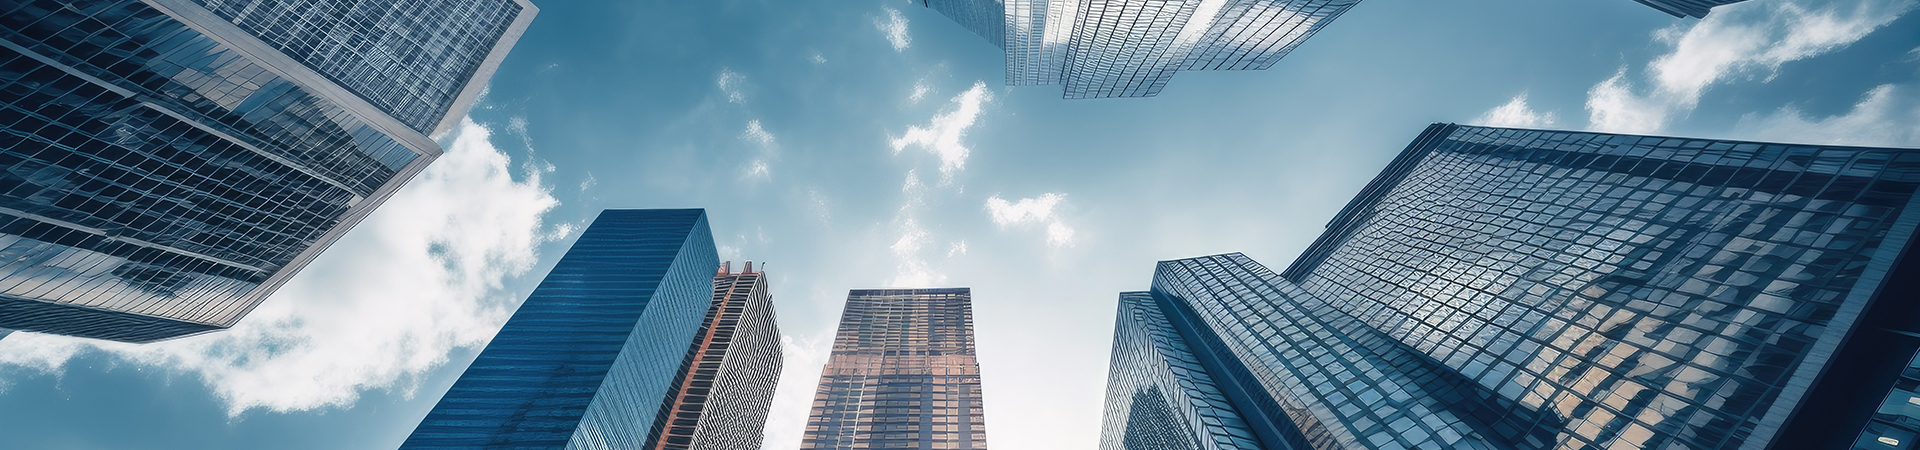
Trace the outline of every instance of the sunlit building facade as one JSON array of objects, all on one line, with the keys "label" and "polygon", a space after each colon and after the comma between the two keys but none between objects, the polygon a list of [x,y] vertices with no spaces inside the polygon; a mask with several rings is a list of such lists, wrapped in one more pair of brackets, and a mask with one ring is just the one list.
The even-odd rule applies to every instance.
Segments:
[{"label": "sunlit building facade", "polygon": [[704,211],[691,210],[606,210],[597,217],[405,441],[403,449],[461,448],[644,449],[662,425],[663,405],[673,402],[685,377],[688,354],[714,305],[715,275],[719,262]]},{"label": "sunlit building facade", "polygon": [[[1238,253],[1160,262],[1149,296],[1265,448],[1360,449],[1722,448],[1727,449],[1912,448],[1914,384],[1908,365],[1920,347],[1919,257],[1907,251],[1920,221],[1913,194],[1920,181],[1920,150],[1801,145],[1462,126],[1438,124],[1427,129],[1328,224],[1326,232],[1285,271],[1277,273]],[[1130,417],[1109,403],[1108,441]]]},{"label": "sunlit building facade", "polygon": [[851,290],[829,359],[825,366],[800,448],[841,450],[893,448],[920,449],[987,449],[981,385],[973,338],[970,289],[964,288]]},{"label": "sunlit building facade", "polygon": [[723,263],[713,282],[712,302],[682,365],[679,377],[667,395],[651,435],[648,448],[656,450],[724,450],[761,448],[765,422],[782,368],[782,352],[778,328],[765,274],[755,271],[752,261],[747,261],[740,272],[731,272],[729,263]]},{"label": "sunlit building facade", "polygon": [[222,329],[232,325],[442,152],[429,136],[458,122],[537,11],[526,0],[359,2],[327,0],[0,0],[0,200],[0,328],[142,343]]},{"label": "sunlit building facade", "polygon": [[[1360,0],[1182,0],[1155,2],[1128,0],[928,0],[923,2],[1006,51],[1008,85],[1064,85],[1064,98],[1150,97],[1159,94],[1176,72],[1184,70],[1265,70],[1337,17],[1357,4]],[[1001,11],[1005,23],[988,25],[980,18],[989,11]]]}]

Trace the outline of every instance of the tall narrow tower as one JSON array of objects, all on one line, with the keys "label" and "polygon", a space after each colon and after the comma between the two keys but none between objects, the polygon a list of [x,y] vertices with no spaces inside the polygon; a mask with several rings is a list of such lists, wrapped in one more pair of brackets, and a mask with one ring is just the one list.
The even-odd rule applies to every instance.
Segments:
[{"label": "tall narrow tower", "polygon": [[681,367],[680,375],[655,421],[648,448],[655,450],[722,450],[759,448],[762,443],[765,422],[782,368],[780,337],[766,278],[748,260],[740,272],[731,272],[730,263],[723,263],[713,282],[712,302]]},{"label": "tall narrow tower", "polygon": [[969,288],[851,290],[829,360],[825,365],[801,448],[806,449],[986,449],[979,368],[975,357]]}]

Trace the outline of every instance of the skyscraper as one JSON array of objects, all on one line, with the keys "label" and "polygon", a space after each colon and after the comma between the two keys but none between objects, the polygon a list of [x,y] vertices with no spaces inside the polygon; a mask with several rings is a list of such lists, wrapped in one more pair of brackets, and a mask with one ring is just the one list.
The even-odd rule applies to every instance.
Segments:
[{"label": "skyscraper", "polygon": [[724,263],[714,279],[712,302],[682,365],[680,380],[673,384],[658,416],[648,447],[655,450],[722,450],[759,448],[762,443],[765,422],[782,368],[780,337],[766,279],[748,260],[740,273],[731,273],[729,263]]},{"label": "skyscraper", "polygon": [[[1199,365],[1267,448],[1360,449],[1409,448],[1700,448],[1759,449],[1847,448],[1856,442],[1905,449],[1920,415],[1904,407],[1915,387],[1904,370],[1920,348],[1919,256],[1908,250],[1920,220],[1913,193],[1920,184],[1920,151],[1438,125],[1428,128],[1328,224],[1327,230],[1284,272],[1276,273],[1238,253],[1160,262],[1149,298],[1177,333],[1161,335],[1191,349]],[[1174,408],[1181,427],[1139,428],[1148,435],[1201,436],[1190,408]],[[1132,410],[1109,406],[1105,441],[1131,433]],[[1179,380],[1116,362],[1112,379],[1149,379],[1164,386]],[[1110,401],[1138,392],[1137,383],[1110,383]]]},{"label": "skyscraper", "polygon": [[[1178,70],[1265,70],[1360,0],[1179,0],[1156,2],[1129,0],[924,0],[923,4],[947,16],[1006,51],[1008,85],[1064,85],[1064,98],[1152,97],[1158,94]],[[1005,23],[992,23],[984,18],[996,13]]]},{"label": "skyscraper", "polygon": [[537,11],[524,0],[413,0],[382,2],[327,0],[0,0],[0,327],[130,342],[146,342],[228,328],[442,152],[428,136],[458,121]]},{"label": "skyscraper", "polygon": [[986,449],[979,373],[972,330],[970,291],[966,288],[880,289],[850,291],[829,361],[825,364],[801,449],[844,449],[895,448],[918,449]]},{"label": "skyscraper", "polygon": [[484,447],[606,449],[750,448],[756,444],[780,365],[777,333],[764,278],[757,272],[714,273],[720,265],[703,210],[606,210],[594,221],[403,444],[408,449]]},{"label": "skyscraper", "polygon": [[1634,0],[1641,3],[1677,17],[1685,17],[1704,18],[1712,8],[1725,5],[1742,2],[1746,0]]}]

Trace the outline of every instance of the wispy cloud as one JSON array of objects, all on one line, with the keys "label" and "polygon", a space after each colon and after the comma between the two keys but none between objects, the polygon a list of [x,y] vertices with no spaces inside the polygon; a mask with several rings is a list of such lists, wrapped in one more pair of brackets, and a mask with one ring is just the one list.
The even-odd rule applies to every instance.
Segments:
[{"label": "wispy cloud", "polygon": [[1920,94],[1914,86],[1882,85],[1871,90],[1845,114],[1819,118],[1807,118],[1796,108],[1789,106],[1764,117],[1750,114],[1744,117],[1736,127],[1736,133],[1747,139],[1801,143],[1872,146],[1920,146]]},{"label": "wispy cloud", "polygon": [[751,179],[765,180],[771,178],[771,161],[779,155],[775,137],[762,126],[760,120],[750,120],[740,137],[758,146],[760,151],[747,162],[744,172],[746,176]]},{"label": "wispy cloud", "polygon": [[764,129],[759,120],[750,120],[745,131],[743,132],[742,137],[751,141],[764,145],[773,145],[775,141],[775,137],[770,133]]},{"label": "wispy cloud", "polygon": [[729,69],[723,69],[716,81],[717,85],[730,102],[735,103],[745,103],[746,99],[746,95],[744,91],[744,85],[746,81],[746,77]]},{"label": "wispy cloud", "polygon": [[927,186],[920,181],[916,170],[910,170],[906,173],[902,188],[904,200],[895,217],[894,224],[897,237],[889,247],[896,257],[897,263],[896,276],[889,282],[893,286],[920,287],[937,285],[944,282],[946,276],[935,271],[922,252],[932,241],[931,235],[922,225],[919,219],[919,212],[925,208]]},{"label": "wispy cloud", "polygon": [[909,103],[916,104],[923,99],[926,95],[930,93],[932,89],[925,79],[915,82],[908,99]]},{"label": "wispy cloud", "polygon": [[964,168],[970,150],[961,142],[966,132],[975,122],[982,110],[982,105],[992,99],[984,81],[976,81],[972,87],[951,99],[952,109],[935,116],[927,127],[913,126],[902,136],[891,140],[892,148],[897,153],[909,146],[917,146],[937,156],[941,161],[943,181],[950,181],[954,172]]},{"label": "wispy cloud", "polygon": [[1044,224],[1048,245],[1052,247],[1066,247],[1072,245],[1075,233],[1074,229],[1063,222],[1056,212],[1056,208],[1065,203],[1065,194],[1047,193],[1038,197],[1021,199],[1011,202],[996,196],[990,197],[985,203],[993,222],[1002,227],[1009,227]]},{"label": "wispy cloud", "polygon": [[212,390],[235,416],[255,408],[281,412],[350,406],[369,389],[398,389],[409,396],[423,375],[446,362],[452,349],[485,344],[510,315],[518,296],[503,289],[502,280],[526,273],[535,264],[537,245],[573,232],[569,225],[547,226],[542,218],[558,204],[541,180],[542,170],[529,171],[514,180],[510,158],[489,143],[490,132],[468,119],[454,129],[449,151],[231,330],[154,344],[132,345],[20,332],[0,342],[0,365],[58,375],[68,359],[83,351],[104,351],[130,363],[194,376]]},{"label": "wispy cloud", "polygon": [[590,171],[584,180],[578,186],[579,190],[584,193],[596,187],[598,183],[596,178]]},{"label": "wispy cloud", "polygon": [[1672,49],[1651,63],[1638,83],[1630,79],[1630,71],[1625,67],[1589,90],[1587,106],[1591,128],[1614,132],[1649,133],[1661,131],[1673,117],[1689,114],[1709,87],[1737,75],[1759,75],[1769,78],[1783,64],[1816,56],[1844,47],[1887,25],[1916,6],[1914,0],[1863,0],[1855,2],[1834,2],[1817,8],[1785,1],[1739,3],[1716,9],[1713,15],[1690,25],[1676,25],[1656,33],[1656,39]]},{"label": "wispy cloud", "polygon": [[1556,114],[1552,112],[1538,112],[1532,109],[1527,100],[1527,94],[1523,93],[1514,97],[1507,103],[1490,110],[1473,120],[1475,124],[1484,126],[1503,127],[1537,128],[1554,126],[1556,119]]},{"label": "wispy cloud", "polygon": [[897,10],[890,7],[885,7],[888,18],[884,21],[879,18],[874,18],[873,23],[876,29],[882,32],[895,51],[902,51],[910,46],[911,40],[908,30],[908,20]]}]

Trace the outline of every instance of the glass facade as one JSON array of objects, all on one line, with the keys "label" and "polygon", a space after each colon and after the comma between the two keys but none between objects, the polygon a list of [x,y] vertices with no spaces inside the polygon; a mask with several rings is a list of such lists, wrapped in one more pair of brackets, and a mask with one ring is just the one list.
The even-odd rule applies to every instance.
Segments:
[{"label": "glass facade", "polygon": [[782,368],[782,350],[772,302],[764,272],[754,272],[752,261],[747,261],[742,272],[731,274],[727,263],[722,265],[720,273],[714,276],[712,302],[682,365],[680,378],[669,392],[655,423],[648,447],[657,450],[715,450],[756,449],[761,448],[765,422]]},{"label": "glass facade", "polygon": [[360,99],[334,97],[241,44],[202,33],[205,24],[191,23],[142,1],[0,0],[0,185],[0,327],[142,343],[228,327],[441,151],[417,131],[385,129],[386,112],[352,106]]},{"label": "glass facade", "polygon": [[459,94],[521,13],[532,6],[523,0],[401,0],[377,1],[301,0],[186,0],[205,8],[364,99],[415,130],[430,134],[443,119]]},{"label": "glass facade", "polygon": [[662,406],[683,376],[683,364],[713,303],[714,271],[719,263],[704,211],[694,210],[606,210],[599,215],[402,445],[403,449],[494,447],[572,449],[646,449]]},{"label": "glass facade", "polygon": [[1719,6],[1741,2],[1746,0],[1634,0],[1636,1],[1677,17],[1686,17],[1703,18],[1709,13],[1710,9]]},{"label": "glass facade", "polygon": [[1149,291],[1121,293],[1109,374],[1105,418],[1099,446],[1103,450],[1265,450],[1248,424],[1238,412],[1158,306]]},{"label": "glass facade", "polygon": [[824,368],[801,447],[805,449],[987,449],[979,374],[972,329],[970,290],[966,288],[851,290],[830,357]]},{"label": "glass facade", "polygon": [[1283,273],[1275,273],[1239,253],[1161,262],[1151,292],[1237,408],[1286,420],[1279,440],[1317,449],[1481,448],[1488,449],[1758,449],[1845,448],[1857,433],[1898,429],[1900,410],[1874,415],[1891,390],[1900,402],[1906,364],[1920,348],[1912,299],[1920,265],[1906,250],[1920,218],[1912,204],[1920,178],[1920,151],[1435,125],[1425,131],[1330,223],[1326,232]]},{"label": "glass facade", "polygon": [[[929,0],[928,5],[1006,49],[1008,85],[1064,85],[1064,98],[1152,97],[1158,94],[1178,70],[1265,70],[1334,19],[1357,4],[1359,0],[1180,0],[1152,2],[1120,0],[983,0],[938,2]],[[1004,25],[984,26],[980,17],[988,9],[1004,14]]]}]

